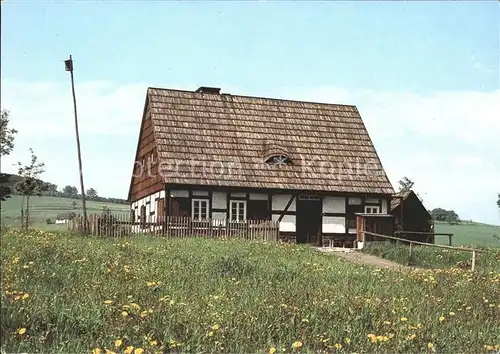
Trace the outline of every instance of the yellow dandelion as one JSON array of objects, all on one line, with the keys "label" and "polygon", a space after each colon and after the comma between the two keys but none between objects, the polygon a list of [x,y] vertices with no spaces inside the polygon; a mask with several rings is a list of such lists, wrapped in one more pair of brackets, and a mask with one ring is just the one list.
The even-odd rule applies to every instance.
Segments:
[{"label": "yellow dandelion", "polygon": [[213,331],[209,331],[208,334],[209,337],[213,336],[214,332],[213,334]]},{"label": "yellow dandelion", "polygon": [[440,316],[439,319],[440,323],[441,322],[445,320],[445,317],[444,316]]},{"label": "yellow dandelion", "polygon": [[271,347],[271,349],[270,347],[268,353],[270,354],[274,354],[276,352],[276,348],[275,347]]},{"label": "yellow dandelion", "polygon": [[340,350],[342,347],[343,346],[339,343],[337,343],[334,345],[335,349]]},{"label": "yellow dandelion", "polygon": [[413,340],[416,336],[416,334],[412,334],[407,336],[407,340]]},{"label": "yellow dandelion", "polygon": [[376,343],[377,341],[377,336],[375,334],[371,333],[366,336],[370,339],[370,340],[372,343]]},{"label": "yellow dandelion", "polygon": [[25,300],[29,298],[29,294],[25,293],[22,297],[22,300]]},{"label": "yellow dandelion", "polygon": [[429,350],[431,350],[433,352],[437,351],[436,350],[434,344],[429,342],[427,346]]},{"label": "yellow dandelion", "polygon": [[93,354],[99,354],[101,353],[101,349],[99,348],[94,348],[92,351]]},{"label": "yellow dandelion", "polygon": [[294,341],[296,342],[292,343],[292,348],[297,349],[302,347],[303,343],[300,341]]},{"label": "yellow dandelion", "polygon": [[150,340],[149,344],[152,346],[157,346],[157,344],[158,344],[156,340]]},{"label": "yellow dandelion", "polygon": [[136,354],[143,354],[144,350],[145,349],[140,348],[136,348],[133,353]]},{"label": "yellow dandelion", "polygon": [[127,317],[128,316],[128,312],[126,311],[122,311],[121,315],[124,317]]},{"label": "yellow dandelion", "polygon": [[351,343],[351,339],[349,338],[345,338],[345,342],[346,344],[350,344]]},{"label": "yellow dandelion", "polygon": [[103,303],[108,305],[113,303],[113,301],[111,300],[104,300]]},{"label": "yellow dandelion", "polygon": [[17,332],[19,335],[22,335],[26,333],[26,328],[19,328]]},{"label": "yellow dandelion", "polygon": [[403,322],[409,321],[408,320],[408,318],[406,317],[401,317],[400,321],[401,320]]},{"label": "yellow dandelion", "polygon": [[214,330],[218,330],[220,327],[220,325],[219,324],[215,324],[211,327],[213,331]]},{"label": "yellow dandelion", "polygon": [[106,349],[105,349],[105,354],[115,354],[117,353],[110,350]]},{"label": "yellow dandelion", "polygon": [[114,343],[116,348],[119,348],[122,344],[122,340],[120,339],[116,339]]},{"label": "yellow dandelion", "polygon": [[129,346],[125,348],[124,353],[125,354],[131,354],[133,352],[134,348],[133,346]]}]

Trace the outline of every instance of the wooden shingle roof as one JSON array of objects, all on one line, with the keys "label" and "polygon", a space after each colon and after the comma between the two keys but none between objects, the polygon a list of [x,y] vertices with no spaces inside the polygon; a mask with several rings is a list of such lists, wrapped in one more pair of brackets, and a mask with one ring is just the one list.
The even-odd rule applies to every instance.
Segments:
[{"label": "wooden shingle roof", "polygon": [[[162,173],[166,183],[192,184],[260,188],[272,188],[317,191],[390,194],[394,192],[358,111],[355,106],[303,102],[222,94],[149,88],[147,95],[147,113],[151,117],[159,160],[162,164]],[[270,166],[264,162],[270,151],[284,152],[292,161],[292,165]]]}]

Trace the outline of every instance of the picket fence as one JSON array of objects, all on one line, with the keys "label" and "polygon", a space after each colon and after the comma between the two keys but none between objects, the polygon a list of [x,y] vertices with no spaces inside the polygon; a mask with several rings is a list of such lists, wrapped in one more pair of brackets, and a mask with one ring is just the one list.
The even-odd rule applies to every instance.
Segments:
[{"label": "picket fence", "polygon": [[78,216],[69,221],[68,228],[71,232],[81,234],[85,233],[92,236],[111,237],[120,237],[144,233],[165,237],[174,238],[202,237],[209,238],[239,238],[253,240],[259,240],[273,242],[277,242],[279,235],[279,222],[268,220],[255,220],[235,221],[215,219],[209,219],[198,221],[193,220],[189,217],[169,216],[160,219],[153,216],[141,221],[132,221],[129,215],[107,213],[109,214],[92,214],[87,217],[87,231],[84,230],[84,220],[83,216]]}]

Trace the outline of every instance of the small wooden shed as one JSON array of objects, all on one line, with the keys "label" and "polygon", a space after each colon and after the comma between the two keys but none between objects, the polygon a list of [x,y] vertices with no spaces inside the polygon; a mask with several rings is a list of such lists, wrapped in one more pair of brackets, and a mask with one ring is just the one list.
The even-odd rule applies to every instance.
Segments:
[{"label": "small wooden shed", "polygon": [[[412,191],[396,193],[391,200],[391,204],[390,213],[394,216],[395,228],[396,231],[405,232],[410,232],[407,234],[401,234],[404,238],[422,242],[434,243],[434,224],[433,219],[417,195]],[[422,233],[424,234],[412,234],[412,232]]]}]

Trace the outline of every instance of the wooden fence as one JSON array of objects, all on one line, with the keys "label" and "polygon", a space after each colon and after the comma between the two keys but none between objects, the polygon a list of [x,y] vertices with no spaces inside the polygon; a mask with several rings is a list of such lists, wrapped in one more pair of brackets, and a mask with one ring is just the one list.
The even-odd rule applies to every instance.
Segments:
[{"label": "wooden fence", "polygon": [[[235,221],[215,219],[208,219],[200,221],[196,221],[188,217],[168,216],[159,221],[157,217],[152,216],[141,222],[131,220],[129,215],[119,214],[106,214],[98,215],[94,214],[87,217],[87,234],[92,236],[113,237],[120,237],[143,233],[172,238],[202,237],[207,238],[239,238],[253,240],[260,240],[274,242],[278,242],[279,232],[279,222],[267,220],[255,220]],[[68,225],[69,231],[77,233],[84,234],[84,221],[83,216],[78,216],[69,221]]]},{"label": "wooden fence", "polygon": [[[411,260],[413,249],[413,244],[439,248],[450,249],[458,251],[470,252],[472,253],[471,266],[471,270],[473,271],[475,270],[476,254],[481,252],[481,250],[463,247],[455,247],[451,246],[428,243],[421,242],[392,236],[383,235],[366,231],[362,231],[363,235],[363,248],[366,244],[366,242],[375,241],[382,239],[387,239],[396,241],[405,242],[409,243],[409,257]],[[368,238],[365,236],[370,236]]]},{"label": "wooden fence", "polygon": [[431,243],[428,241],[432,238],[431,237],[434,239],[434,243],[436,242],[435,237],[436,236],[444,236],[448,237],[448,245],[452,247],[452,237],[455,235],[451,233],[445,233],[425,232],[405,231],[395,231],[394,235],[410,236],[410,237],[414,235],[421,236],[427,236],[427,242],[425,243]]}]

